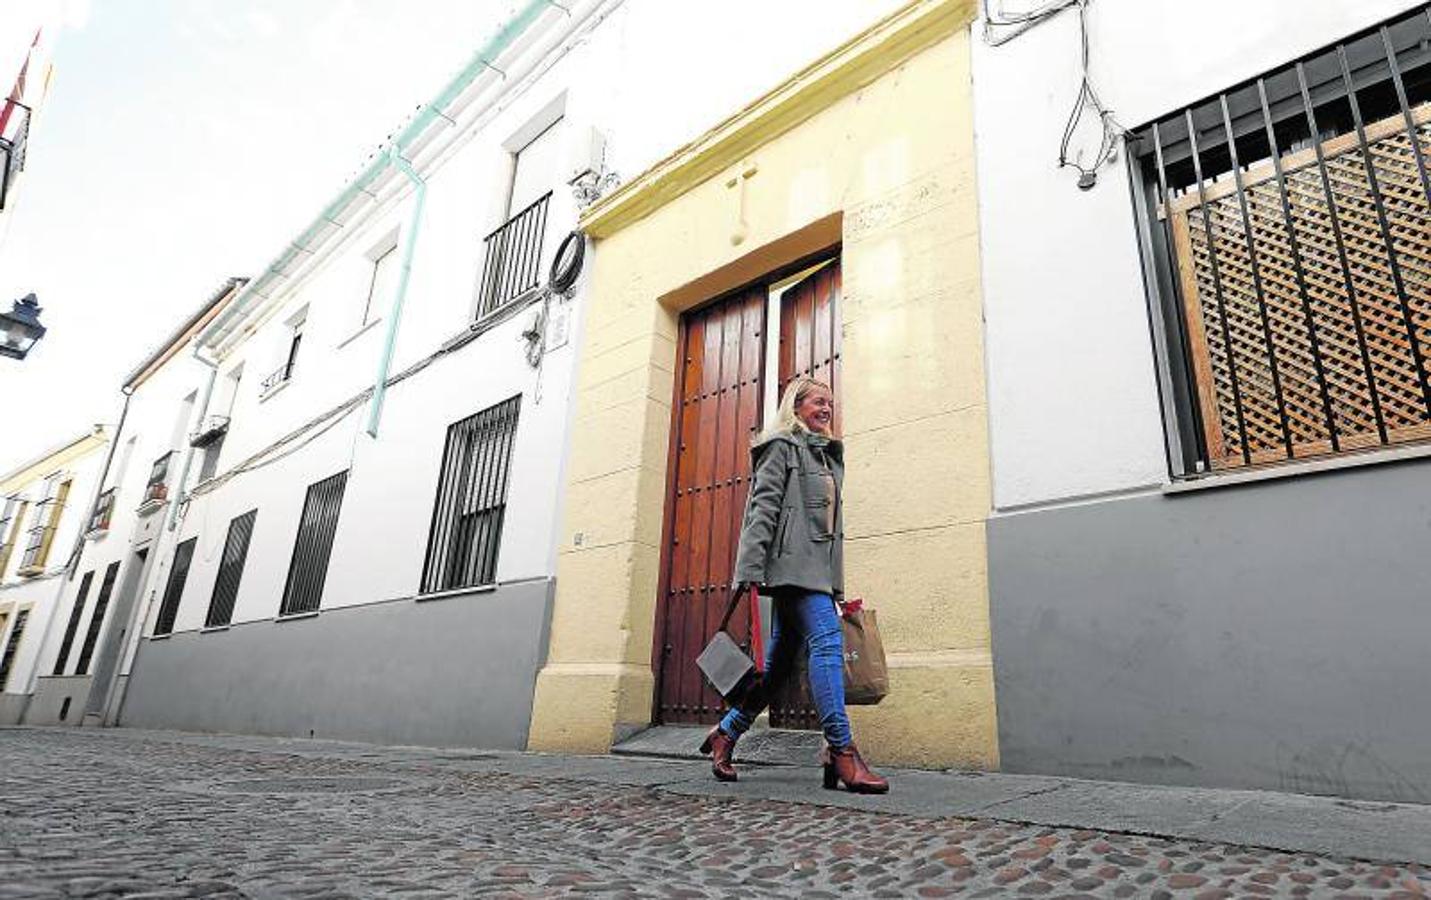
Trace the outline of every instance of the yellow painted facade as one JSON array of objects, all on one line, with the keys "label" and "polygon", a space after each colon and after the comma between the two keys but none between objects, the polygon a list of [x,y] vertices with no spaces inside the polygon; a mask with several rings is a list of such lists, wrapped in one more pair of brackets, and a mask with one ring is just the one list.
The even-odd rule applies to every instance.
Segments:
[{"label": "yellow painted facade", "polygon": [[598,242],[581,359],[563,545],[547,666],[539,674],[529,743],[534,750],[604,751],[621,735],[651,723],[655,685],[651,664],[680,313],[817,251],[839,246],[845,276],[842,298],[847,590],[877,606],[891,664],[891,694],[880,706],[852,709],[857,740],[870,759],[899,764],[995,768],[998,761],[984,534],[990,499],[970,78],[970,0],[925,0],[911,4],[841,47],[589,210],[583,224]]}]

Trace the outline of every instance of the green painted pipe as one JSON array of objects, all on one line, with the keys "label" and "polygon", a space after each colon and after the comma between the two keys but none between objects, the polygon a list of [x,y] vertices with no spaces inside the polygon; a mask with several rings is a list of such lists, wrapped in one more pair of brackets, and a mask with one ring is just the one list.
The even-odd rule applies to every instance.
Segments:
[{"label": "green painted pipe", "polygon": [[427,188],[427,183],[398,152],[395,144],[388,151],[388,158],[414,185],[414,204],[409,225],[404,240],[404,248],[386,330],[386,337],[373,392],[366,431],[370,437],[376,438],[387,387],[387,380],[394,351],[400,318],[411,273],[411,264],[422,219]]},{"label": "green painted pipe", "polygon": [[[442,115],[444,110],[523,32],[549,7],[564,8],[551,0],[528,0],[525,6],[502,26],[430,102],[424,104],[412,121],[391,141],[391,149],[402,152]],[[247,301],[260,286],[265,286],[300,253],[308,252],[307,245],[321,231],[333,224],[337,216],[387,168],[393,155],[389,152],[380,155],[324,209],[288,248],[269,264],[264,273],[248,285],[243,294],[202,331],[197,342],[201,346],[249,305]]]}]

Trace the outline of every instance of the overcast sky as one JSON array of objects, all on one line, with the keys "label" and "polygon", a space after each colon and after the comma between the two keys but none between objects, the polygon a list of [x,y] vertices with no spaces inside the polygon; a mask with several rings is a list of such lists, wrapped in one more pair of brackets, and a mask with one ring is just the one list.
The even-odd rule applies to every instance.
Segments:
[{"label": "overcast sky", "polygon": [[[354,174],[368,153],[418,104],[433,95],[517,5],[513,0],[125,0],[67,0],[78,7],[56,46],[54,82],[46,105],[35,117],[27,164],[7,229],[0,229],[0,305],[36,292],[49,332],[24,363],[0,359],[0,473],[99,423],[118,420],[121,379],[228,277],[258,272]],[[15,73],[0,72],[2,97]]]}]

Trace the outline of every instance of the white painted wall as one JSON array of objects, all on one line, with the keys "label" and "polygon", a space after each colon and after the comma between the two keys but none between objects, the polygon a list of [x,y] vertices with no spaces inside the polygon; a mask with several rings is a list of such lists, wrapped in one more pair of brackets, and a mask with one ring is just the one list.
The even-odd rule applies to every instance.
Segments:
[{"label": "white painted wall", "polygon": [[[9,644],[18,609],[30,607],[30,614],[5,687],[5,693],[22,694],[31,692],[37,669],[43,671],[44,651],[49,645],[47,634],[58,630],[52,623],[67,606],[61,602],[66,589],[63,570],[88,520],[90,504],[99,479],[108,445],[101,444],[81,457],[41,474],[15,490],[15,494],[30,501],[15,548],[0,578],[0,614],[7,614],[4,627],[0,629],[0,652]],[[50,549],[43,575],[22,579],[15,574],[22,560],[30,528],[36,521],[35,505],[45,496],[47,476],[52,472],[61,472],[72,482]]]},{"label": "white painted wall", "polygon": [[[175,539],[167,542],[151,580],[143,633],[151,634],[176,542],[199,538],[174,631],[196,630],[204,624],[230,520],[252,509],[259,510],[232,621],[270,620],[278,614],[307,485],[346,469],[349,474],[322,602],[324,610],[411,597],[418,591],[447,426],[519,393],[522,400],[497,576],[500,582],[554,576],[561,489],[579,323],[567,344],[547,355],[540,377],[524,360],[520,332],[532,321],[531,309],[389,390],[378,440],[362,433],[368,407],[357,408],[292,453],[195,495]],[[422,360],[471,322],[482,268],[483,236],[504,221],[511,168],[510,150],[555,103],[563,109],[562,158],[571,158],[592,126],[608,137],[608,165],[631,178],[898,6],[899,0],[802,1],[773,5],[746,0],[720,5],[627,0],[524,90],[504,98],[488,124],[425,176],[428,191],[392,372]],[[409,227],[412,198],[409,193],[357,222],[297,283],[286,284],[279,308],[250,323],[254,330],[221,361],[219,383],[237,364],[244,366],[218,476],[373,383],[388,315],[368,330],[359,329],[374,249]],[[300,358],[291,383],[263,399],[258,384],[285,359],[291,316],[307,306]],[[548,256],[577,217],[559,170],[545,239]]]},{"label": "white painted wall", "polygon": [[[172,497],[187,436],[194,426],[193,415],[182,424],[178,420],[184,410],[184,399],[196,390],[201,393],[208,370],[197,362],[187,350],[182,350],[136,388],[131,399],[122,431],[117,434],[114,458],[104,486],[118,488],[109,530],[101,536],[85,541],[73,579],[64,584],[58,611],[40,656],[40,675],[49,676],[54,670],[64,632],[85,573],[95,573],[82,610],[76,637],[63,674],[75,674],[81,644],[93,617],[105,571],[113,561],[122,563],[96,647],[103,646],[106,632],[115,626],[114,611],[120,588],[138,550],[147,547],[152,555],[172,546],[172,535],[163,531],[167,507],[142,516],[139,511],[153,463],[166,452],[177,451],[170,465],[168,484]],[[137,602],[143,605],[156,587],[152,576]],[[117,423],[123,404],[123,396],[114,389],[114,415]],[[86,493],[83,503],[87,505],[92,494]],[[175,441],[176,432],[183,436]]]},{"label": "white painted wall", "polygon": [[[1084,194],[1075,188],[1076,171],[1056,169],[1057,148],[1079,81],[1077,15],[1070,11],[999,48],[976,39],[973,67],[995,506],[1009,508],[1159,484],[1168,476],[1148,317],[1127,173],[1122,160],[1102,172],[1096,189]],[[1125,126],[1136,127],[1417,5],[1407,0],[1308,3],[1303,0],[1094,0],[1089,9],[1092,73],[1099,95]],[[1027,8],[1017,0],[1007,0],[1008,11]]]}]

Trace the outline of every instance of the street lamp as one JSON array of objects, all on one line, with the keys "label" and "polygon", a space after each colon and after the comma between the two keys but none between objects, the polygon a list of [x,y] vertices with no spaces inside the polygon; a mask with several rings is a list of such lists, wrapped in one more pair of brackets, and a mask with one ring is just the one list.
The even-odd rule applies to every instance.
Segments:
[{"label": "street lamp", "polygon": [[15,302],[10,313],[0,313],[0,356],[23,360],[33,346],[46,332],[46,328],[40,324],[38,319],[41,309],[34,294],[30,293],[20,300]]}]

